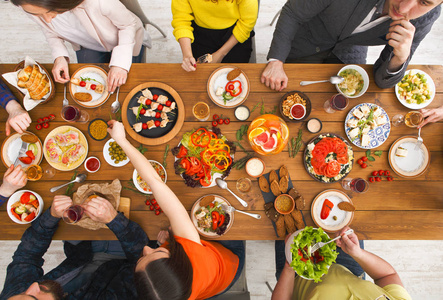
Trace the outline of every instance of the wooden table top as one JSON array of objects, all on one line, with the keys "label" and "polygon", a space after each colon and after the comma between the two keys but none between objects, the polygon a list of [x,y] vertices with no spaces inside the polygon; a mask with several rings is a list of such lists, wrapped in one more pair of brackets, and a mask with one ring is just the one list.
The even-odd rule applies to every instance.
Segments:
[{"label": "wooden table top", "polygon": [[[362,239],[431,239],[443,240],[443,122],[424,126],[422,134],[425,143],[431,152],[431,165],[425,174],[415,179],[406,179],[393,174],[396,178],[391,182],[384,181],[370,184],[369,190],[363,194],[357,194],[347,191],[357,209],[351,226]],[[372,65],[363,65],[369,75],[371,83],[368,90],[362,97],[350,100],[350,105],[345,111],[328,114],[323,110],[323,102],[336,93],[335,86],[326,83],[300,87],[300,80],[322,80],[336,74],[343,65],[289,64],[284,66],[289,79],[289,87],[283,92],[272,91],[259,82],[265,64],[238,64],[250,79],[251,91],[244,104],[251,108],[263,99],[267,110],[272,110],[286,92],[293,90],[300,90],[308,95],[312,103],[311,117],[319,118],[323,123],[323,132],[333,132],[345,137],[344,120],[350,108],[362,102],[376,103],[384,108],[390,117],[400,113],[405,114],[410,110],[397,101],[393,88],[380,90],[373,81]],[[255,110],[246,123],[235,120],[233,109],[223,109],[214,105],[209,98],[206,89],[207,80],[212,71],[221,66],[216,64],[199,65],[197,72],[185,73],[179,64],[133,64],[126,84],[120,89],[120,102],[136,86],[144,82],[155,81],[166,83],[178,92],[185,103],[186,117],[181,133],[167,143],[172,148],[178,144],[184,132],[203,125],[210,126],[210,122],[197,122],[192,113],[192,105],[198,101],[204,101],[209,104],[211,112],[230,117],[231,123],[220,127],[229,140],[236,141],[236,132],[242,124],[247,124],[260,114],[260,109]],[[302,160],[305,145],[294,159],[289,159],[287,149],[278,155],[261,157],[266,162],[266,172],[279,167],[285,162],[295,187],[305,197],[306,207],[303,213],[308,225],[314,225],[310,213],[310,206],[316,195],[327,189],[342,189],[340,183],[325,184],[314,181],[305,170]],[[253,180],[253,190],[242,197],[250,203],[246,210],[263,215],[260,221],[241,214],[236,214],[234,225],[223,239],[272,240],[276,238],[271,221],[265,216],[263,206],[264,202],[256,180]],[[43,141],[51,129],[66,124],[60,116],[63,96],[63,85],[57,84],[55,98],[46,104],[38,106],[29,113],[34,121],[29,129]],[[74,124],[86,135],[89,145],[89,156],[98,156],[102,165],[98,173],[88,174],[87,182],[109,182],[118,177],[124,186],[129,186],[128,181],[132,179],[133,168],[131,164],[116,169],[105,162],[102,153],[104,142],[94,141],[87,133],[87,124]],[[238,209],[244,208],[228,192],[215,187],[207,189],[193,189],[186,186],[181,178],[173,173],[174,156],[169,152],[167,159],[168,186],[177,194],[188,211],[198,198],[211,192],[224,196]],[[146,196],[124,189],[121,195],[132,199],[130,219],[140,224],[150,237],[155,239],[159,229],[167,227],[168,221],[164,214],[157,216],[145,205]],[[418,134],[416,129],[401,126],[392,128],[389,139],[376,150],[383,150],[382,156],[372,163],[372,167],[363,170],[356,163],[349,176],[367,178],[373,170],[390,169],[387,157],[387,153],[392,143],[401,136]],[[54,239],[68,239],[97,240],[116,239],[110,230],[91,231],[60,222],[60,226],[55,235]],[[57,172],[53,178],[28,183],[26,188],[37,192],[43,197],[46,210],[50,205],[54,196],[48,189],[70,180],[75,171]],[[28,226],[15,224],[8,218],[5,203],[0,209],[0,239],[17,241]],[[423,70],[432,77],[436,85],[436,96],[429,108],[437,107],[443,104],[443,66],[408,66]],[[114,94],[102,107],[87,110],[91,119],[98,117],[108,120],[110,116],[110,105],[115,99]],[[296,137],[299,127],[303,129],[303,140],[305,144],[316,135],[308,132],[303,123],[288,123],[291,137]],[[147,146],[148,150],[145,154],[148,158],[162,162],[166,145]],[[56,120],[51,122],[49,129],[35,130],[35,120],[51,113],[56,114]],[[233,170],[227,179],[229,187],[235,191],[236,179],[247,176],[244,170]],[[7,115],[4,111],[0,117],[0,135],[4,140]],[[2,74],[13,70],[14,65],[2,64],[0,68]],[[354,155],[357,159],[364,156],[364,151],[354,146]],[[82,65],[70,64],[70,74]],[[239,148],[235,159],[245,156]],[[45,159],[41,165],[44,170],[49,166]],[[0,176],[5,172],[5,167],[0,165]],[[78,168],[78,173],[85,172],[83,165]],[[251,149],[246,142],[241,142],[247,150]],[[139,143],[127,138],[137,147]],[[69,103],[74,103],[68,92]],[[53,65],[44,65],[50,71]],[[17,91],[13,89],[15,95],[21,99]]]}]

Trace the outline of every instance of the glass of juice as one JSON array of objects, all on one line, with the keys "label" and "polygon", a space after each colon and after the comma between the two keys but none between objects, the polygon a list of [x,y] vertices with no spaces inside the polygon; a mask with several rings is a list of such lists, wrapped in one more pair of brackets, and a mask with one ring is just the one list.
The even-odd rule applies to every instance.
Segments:
[{"label": "glass of juice", "polygon": [[392,125],[394,126],[398,126],[404,123],[407,126],[412,128],[416,128],[417,127],[424,122],[424,116],[421,112],[417,111],[411,111],[404,115],[400,114],[396,115],[392,118]]},{"label": "glass of juice", "polygon": [[344,178],[341,183],[343,188],[346,190],[351,190],[357,193],[363,193],[367,191],[369,187],[369,183],[365,180],[361,178]]},{"label": "glass of juice", "polygon": [[74,224],[80,221],[84,213],[84,208],[80,205],[73,205],[69,207],[63,212],[62,219],[68,224]]},{"label": "glass of juice", "polygon": [[43,175],[43,171],[41,167],[38,165],[30,165],[26,170],[26,175],[28,180],[32,181],[36,181],[41,179]]},{"label": "glass of juice", "polygon": [[340,111],[344,110],[348,106],[349,100],[348,98],[341,94],[335,94],[328,100],[324,103],[324,108],[327,113],[335,113],[335,111]]},{"label": "glass of juice", "polygon": [[252,184],[251,180],[248,178],[242,177],[237,180],[236,185],[237,190],[242,193],[247,193],[251,190]]},{"label": "glass of juice", "polygon": [[204,121],[208,120],[210,113],[210,109],[208,105],[204,102],[197,102],[193,107],[193,113],[194,117],[200,121]]},{"label": "glass of juice", "polygon": [[62,110],[61,115],[64,120],[68,122],[75,122],[86,123],[89,119],[89,115],[87,112],[76,107],[71,105],[67,105],[62,108]]}]

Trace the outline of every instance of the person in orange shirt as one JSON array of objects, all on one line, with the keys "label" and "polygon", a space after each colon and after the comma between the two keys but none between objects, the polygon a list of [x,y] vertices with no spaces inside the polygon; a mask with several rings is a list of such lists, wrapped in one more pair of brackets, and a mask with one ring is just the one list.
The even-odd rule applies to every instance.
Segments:
[{"label": "person in orange shirt", "polygon": [[227,290],[233,285],[240,275],[244,266],[245,256],[244,241],[209,242],[201,240],[199,235],[186,209],[174,193],[161,179],[144,155],[139,152],[126,138],[123,124],[113,120],[108,123],[110,127],[108,131],[113,139],[117,142],[126,154],[144,181],[150,186],[156,199],[162,210],[169,219],[171,228],[167,247],[163,246],[155,249],[145,246],[141,257],[137,263],[135,270],[135,280],[139,299],[205,299],[222,293]]}]

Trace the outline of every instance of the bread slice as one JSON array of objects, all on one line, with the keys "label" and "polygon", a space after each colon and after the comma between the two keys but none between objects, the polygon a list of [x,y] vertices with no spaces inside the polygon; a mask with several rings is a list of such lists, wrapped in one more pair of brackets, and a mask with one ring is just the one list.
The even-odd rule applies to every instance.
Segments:
[{"label": "bread slice", "polygon": [[356,210],[354,206],[350,203],[345,201],[338,203],[338,208],[344,211],[347,211],[352,212]]},{"label": "bread slice", "polygon": [[34,80],[38,73],[40,73],[39,70],[38,66],[36,65],[34,65],[33,69],[28,81],[26,83],[26,88],[28,88],[33,84]]},{"label": "bread slice", "polygon": [[29,79],[33,70],[33,67],[29,65],[28,66],[21,70],[18,74],[18,80],[20,81],[27,82]]},{"label": "bread slice", "polygon": [[88,93],[79,92],[74,94],[74,98],[82,102],[88,102],[92,100],[92,95]]},{"label": "bread slice", "polygon": [[34,79],[34,80],[31,86],[27,88],[30,93],[37,93],[37,89],[41,82],[43,78],[43,74],[39,72],[38,72]]},{"label": "bread slice", "polygon": [[41,100],[50,90],[50,86],[48,83],[43,90],[38,94],[30,94],[31,98],[31,99],[36,100]]}]

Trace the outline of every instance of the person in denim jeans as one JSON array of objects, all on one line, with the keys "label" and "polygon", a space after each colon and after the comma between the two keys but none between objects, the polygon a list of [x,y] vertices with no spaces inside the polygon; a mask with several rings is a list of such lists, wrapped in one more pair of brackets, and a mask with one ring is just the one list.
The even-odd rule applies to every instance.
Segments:
[{"label": "person in denim jeans", "polygon": [[134,284],[134,268],[144,246],[149,243],[149,238],[139,225],[127,219],[122,213],[118,213],[108,201],[99,197],[95,198],[85,205],[85,212],[92,220],[106,224],[114,233],[118,239],[119,243],[108,243],[84,241],[74,245],[65,241],[64,248],[66,258],[60,265],[45,275],[42,268],[44,261],[42,257],[47,250],[57,229],[62,214],[65,209],[72,205],[72,199],[66,196],[55,196],[51,208],[45,211],[25,232],[8,268],[5,283],[0,299],[60,299],[64,296],[68,299],[137,299],[137,294]]}]

